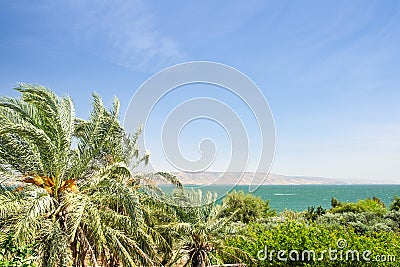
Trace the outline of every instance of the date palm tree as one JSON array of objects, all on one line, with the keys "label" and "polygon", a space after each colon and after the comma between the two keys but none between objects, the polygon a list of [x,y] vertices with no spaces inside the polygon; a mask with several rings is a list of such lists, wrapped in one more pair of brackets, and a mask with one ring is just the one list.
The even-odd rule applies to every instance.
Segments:
[{"label": "date palm tree", "polygon": [[155,241],[163,240],[149,227],[148,207],[141,202],[140,177],[133,176],[132,169],[139,164],[148,160],[148,154],[139,155],[139,149],[136,143],[139,132],[132,136],[126,134],[118,121],[119,101],[115,99],[111,110],[106,110],[98,94],[93,94],[93,107],[88,120],[76,118],[73,102],[70,97],[59,97],[49,89],[39,86],[21,84],[15,89],[22,94],[20,98],[10,98],[4,97],[0,99],[0,177],[19,181],[20,186],[14,189],[0,189],[0,216],[1,238],[12,234],[14,243],[21,244],[36,243],[38,248],[40,265],[45,266],[84,266],[90,262],[95,266],[116,266],[121,263],[125,266],[152,266],[158,264]]},{"label": "date palm tree", "polygon": [[171,236],[174,241],[174,248],[175,254],[168,264],[172,264],[179,260],[184,263],[184,267],[205,267],[213,264],[223,264],[224,259],[228,259],[240,262],[244,259],[252,260],[251,256],[240,249],[226,245],[224,240],[235,233],[236,237],[239,233],[235,231],[235,227],[231,227],[230,223],[235,213],[234,212],[228,216],[221,216],[225,208],[215,204],[216,196],[209,192],[204,197],[201,190],[197,190],[177,189],[173,196],[173,202],[169,203],[174,211],[174,215],[175,221],[163,224],[158,226],[159,230]]}]

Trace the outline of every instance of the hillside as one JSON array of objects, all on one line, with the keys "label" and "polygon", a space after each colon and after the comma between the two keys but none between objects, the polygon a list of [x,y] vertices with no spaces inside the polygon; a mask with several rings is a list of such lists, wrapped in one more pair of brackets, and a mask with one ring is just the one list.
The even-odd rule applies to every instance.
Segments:
[{"label": "hillside", "polygon": [[[216,184],[220,185],[225,184],[233,184],[246,185],[251,184],[253,177],[253,173],[244,173],[240,180],[238,178],[242,173],[233,173],[213,172],[189,173],[180,172],[178,173],[174,173],[183,184],[192,184],[197,185],[212,184]],[[327,178],[316,177],[294,176],[287,176],[269,173],[265,179],[263,178],[267,175],[264,173],[257,173],[255,179],[257,181],[263,181],[262,184],[289,185],[316,184],[343,184],[343,182],[338,180]]]},{"label": "hillside", "polygon": [[[244,173],[240,180],[238,179],[242,173],[237,173],[233,172],[229,173],[217,172],[208,172],[192,173],[176,172],[178,173],[173,173],[183,184],[188,185],[205,185],[209,184],[222,185],[230,184],[247,185],[251,184],[253,173]],[[329,184],[349,184],[343,181],[329,178],[316,177],[298,176],[288,176],[269,173],[265,179],[266,174],[262,173],[258,173],[255,177],[256,181],[263,181],[262,184],[267,185],[286,185]],[[4,184],[17,186],[20,184],[13,179],[6,181],[5,180]],[[0,183],[2,182],[3,178],[0,178]]]}]

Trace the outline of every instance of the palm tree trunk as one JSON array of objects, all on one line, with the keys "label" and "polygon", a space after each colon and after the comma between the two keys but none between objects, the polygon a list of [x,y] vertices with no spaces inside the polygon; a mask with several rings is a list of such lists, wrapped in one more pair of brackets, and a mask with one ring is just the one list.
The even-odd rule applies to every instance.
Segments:
[{"label": "palm tree trunk", "polygon": [[76,267],[78,266],[78,252],[77,243],[78,245],[77,241],[76,236],[71,244],[72,257],[73,261],[73,265],[71,266]]},{"label": "palm tree trunk", "polygon": [[197,251],[193,257],[192,263],[192,267],[205,267],[205,265],[202,257],[201,252]]},{"label": "palm tree trunk", "polygon": [[98,267],[98,266],[95,254],[90,244],[86,238],[81,228],[78,228],[79,232],[84,243],[87,248],[89,253],[90,253],[91,259],[94,267]]}]

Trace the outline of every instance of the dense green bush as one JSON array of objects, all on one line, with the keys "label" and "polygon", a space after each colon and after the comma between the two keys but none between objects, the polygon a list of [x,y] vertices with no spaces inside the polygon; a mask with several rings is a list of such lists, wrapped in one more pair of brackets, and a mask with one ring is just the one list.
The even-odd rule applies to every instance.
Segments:
[{"label": "dense green bush", "polygon": [[[342,203],[338,202],[334,204],[336,204],[330,211],[330,212],[335,213],[354,212],[352,213],[371,212],[378,213],[382,215],[388,212],[383,202],[378,198],[374,197],[375,198],[368,198],[364,200],[359,200],[357,203],[347,202]],[[333,199],[332,202],[332,206],[334,206]]]},{"label": "dense green bush", "polygon": [[394,197],[391,204],[390,209],[391,210],[400,211],[400,197],[398,196],[394,196]]},{"label": "dense green bush", "polygon": [[336,198],[332,197],[331,201],[331,205],[333,209],[334,208],[340,205],[340,203]]},{"label": "dense green bush", "polygon": [[[242,229],[242,235],[246,235],[248,238],[237,237],[231,238],[226,241],[227,245],[238,247],[248,252],[256,259],[254,262],[248,261],[248,266],[398,266],[398,263],[394,262],[399,256],[399,251],[400,237],[398,233],[382,231],[377,231],[367,234],[360,234],[351,226],[347,227],[343,226],[333,227],[322,224],[314,223],[309,224],[292,221],[288,221],[277,224],[274,228],[267,224],[253,223],[246,226]],[[327,251],[322,257],[323,250],[338,250],[336,260],[331,260]],[[279,260],[277,254],[280,249],[286,251],[287,262]],[[369,262],[363,259],[362,254],[368,250],[372,253],[369,257],[373,262]],[[387,262],[375,262],[376,256],[386,257]],[[312,253],[309,260],[308,255],[305,250],[316,252],[315,260],[313,260]],[[288,256],[289,251],[295,251],[290,254],[295,259],[297,258],[296,251],[299,253],[299,260],[291,260]],[[355,249],[359,252],[359,261],[356,260],[356,252],[354,252],[354,260],[352,260],[352,254]],[[260,260],[257,256],[264,258],[267,249],[267,256],[265,260]],[[305,253],[303,259],[301,253]],[[348,256],[348,260],[346,260],[346,252]],[[340,254],[343,255],[341,260]]]},{"label": "dense green bush", "polygon": [[316,209],[314,206],[310,206],[310,208],[309,206],[306,213],[305,211],[305,218],[310,221],[314,221],[319,217],[325,214],[326,214],[326,209],[322,208],[322,206],[318,206]]},{"label": "dense green bush", "polygon": [[259,219],[276,215],[276,211],[271,209],[269,205],[269,200],[264,201],[259,197],[255,196],[251,194],[246,194],[242,191],[233,191],[224,197],[222,205],[223,209],[222,216],[227,217],[236,212],[232,219],[233,222],[241,222],[246,223],[253,222]]},{"label": "dense green bush", "polygon": [[352,226],[355,232],[361,233],[365,233],[377,231],[400,231],[400,212],[396,211],[392,211],[383,215],[373,212],[369,212],[355,213],[351,212],[339,213],[328,213],[317,218],[316,222],[321,224],[333,227]]},{"label": "dense green bush", "polygon": [[[342,203],[332,197],[332,209],[326,211],[321,207],[309,207],[307,211],[299,212],[288,210],[283,211],[277,216],[269,217],[241,225],[240,235],[226,241],[227,245],[237,247],[245,251],[254,257],[254,261],[247,261],[247,266],[398,266],[400,242],[400,211],[396,210],[397,204],[400,204],[400,198],[395,197],[391,206],[391,211],[387,210],[384,204],[379,198],[373,197],[353,203],[346,202]],[[331,260],[329,256],[329,249],[340,251],[337,260]],[[279,260],[277,253],[280,249],[286,251],[286,261]],[[370,261],[363,257],[364,251],[370,251],[371,255],[366,255]],[[310,253],[310,259],[307,251],[315,251],[315,258]],[[287,257],[290,251],[292,251],[293,260]],[[323,257],[321,256],[324,250],[328,250]],[[234,259],[225,259],[226,263]],[[345,246],[337,247],[345,242]],[[382,261],[377,257],[383,257]],[[268,254],[265,256],[265,249]],[[346,261],[346,252],[348,256]]]}]

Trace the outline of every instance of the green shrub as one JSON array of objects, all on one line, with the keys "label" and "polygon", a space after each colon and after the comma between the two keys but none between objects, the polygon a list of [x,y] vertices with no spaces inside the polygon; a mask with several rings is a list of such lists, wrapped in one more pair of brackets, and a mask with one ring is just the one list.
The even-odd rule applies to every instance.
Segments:
[{"label": "green shrub", "polygon": [[390,210],[394,211],[392,210],[396,211],[400,211],[400,197],[398,196],[394,196],[394,197],[391,204],[390,209]]},{"label": "green shrub", "polygon": [[351,212],[339,213],[328,213],[324,215],[317,218],[316,222],[320,224],[332,227],[350,226],[354,228],[354,231],[362,234],[377,231],[387,231],[398,232],[400,229],[400,212],[395,211],[391,211],[383,215],[373,212],[369,212],[355,213]]},{"label": "green shrub", "polygon": [[[391,232],[379,231],[368,234],[359,234],[351,227],[339,226],[341,227],[331,227],[321,224],[312,223],[312,224],[301,223],[294,221],[288,221],[271,228],[267,224],[253,223],[248,225],[242,229],[242,235],[248,236],[248,238],[243,238],[239,236],[230,239],[225,242],[230,246],[235,246],[249,253],[258,260],[254,262],[246,262],[248,266],[399,266],[395,261],[399,256],[399,249],[400,237],[398,233]],[[289,258],[285,261],[278,260],[277,254],[279,250],[283,250],[287,253],[294,250],[299,253],[299,260],[290,260]],[[390,258],[391,262],[368,262],[363,259],[362,254],[367,250],[371,251],[370,260],[375,259],[376,256],[383,255],[387,258],[394,256],[395,258]],[[321,256],[324,250],[330,250],[338,250],[336,260],[331,260],[326,251],[323,257]],[[356,260],[356,253],[353,261],[351,255],[355,249],[359,252],[359,261]],[[306,250],[316,252],[315,260],[313,260],[312,253],[309,260]],[[267,256],[265,260],[257,259],[257,254],[261,257],[265,257],[265,248],[267,248]],[[296,258],[296,253],[290,254]],[[346,260],[346,253],[348,253],[348,260]],[[271,258],[269,253],[273,253]],[[301,253],[305,253],[303,258]],[[341,260],[340,255],[343,255]]]},{"label": "green shrub", "polygon": [[375,198],[368,198],[364,200],[360,200],[356,203],[348,202],[342,203],[338,202],[336,206],[331,209],[330,212],[335,213],[340,213],[351,212],[355,213],[370,212],[374,212],[382,215],[388,212],[383,202],[378,198],[374,197]]},{"label": "green shrub", "polygon": [[334,208],[341,205],[340,204],[340,203],[336,198],[332,197],[331,201],[331,205],[333,209]]},{"label": "green shrub", "polygon": [[232,219],[233,222],[239,222],[247,223],[256,221],[257,219],[261,219],[267,217],[276,216],[276,211],[271,209],[269,205],[269,200],[265,201],[258,197],[251,194],[246,194],[242,191],[233,191],[224,197],[222,205],[223,209],[222,216],[229,216],[235,212],[236,212]]},{"label": "green shrub", "polygon": [[326,212],[326,210],[320,206],[319,205],[316,209],[314,206],[310,206],[305,213],[305,218],[310,221],[314,221],[320,216],[324,215]]}]

